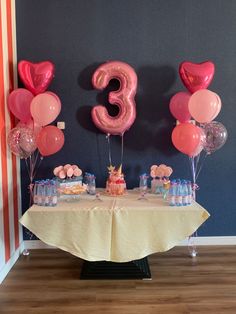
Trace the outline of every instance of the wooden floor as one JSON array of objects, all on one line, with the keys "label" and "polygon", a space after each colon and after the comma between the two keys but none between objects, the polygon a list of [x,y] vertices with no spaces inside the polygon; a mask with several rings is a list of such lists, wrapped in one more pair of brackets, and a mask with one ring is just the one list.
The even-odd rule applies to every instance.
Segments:
[{"label": "wooden floor", "polygon": [[82,261],[74,256],[59,250],[33,250],[28,258],[22,255],[0,287],[0,313],[18,313],[35,314],[40,313],[47,314],[56,313],[73,314],[77,313],[98,314],[103,313],[124,314],[160,314],[199,313],[203,314],[236,313],[236,246],[223,247],[217,246],[213,247],[199,247],[199,257],[194,261],[187,254],[187,248],[177,247],[166,253],[152,255],[149,259],[153,281],[132,280],[118,281],[81,281],[79,278]]}]

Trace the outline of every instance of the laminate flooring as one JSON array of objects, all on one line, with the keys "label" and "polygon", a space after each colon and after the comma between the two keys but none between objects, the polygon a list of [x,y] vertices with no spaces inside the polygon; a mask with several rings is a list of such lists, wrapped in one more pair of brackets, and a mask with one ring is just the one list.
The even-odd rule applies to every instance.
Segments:
[{"label": "laminate flooring", "polygon": [[78,313],[95,314],[154,314],[205,313],[209,314],[228,313],[236,314],[236,246],[231,246],[198,247],[199,254],[196,259],[189,258],[187,247],[176,247],[168,252],[155,254],[149,257],[149,262],[152,274],[152,281],[134,280],[80,280],[80,272],[83,261],[80,259],[58,249],[30,250],[30,256],[21,256],[12,269],[0,287],[0,313],[19,314],[51,314],[55,313],[72,314]]}]

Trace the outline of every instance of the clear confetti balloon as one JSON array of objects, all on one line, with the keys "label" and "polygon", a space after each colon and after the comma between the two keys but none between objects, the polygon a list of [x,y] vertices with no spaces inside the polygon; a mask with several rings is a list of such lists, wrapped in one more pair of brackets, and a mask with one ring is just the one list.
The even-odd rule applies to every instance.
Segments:
[{"label": "clear confetti balloon", "polygon": [[227,131],[225,127],[222,123],[215,121],[213,121],[202,126],[206,136],[204,144],[204,150],[209,154],[214,152],[222,147],[225,143],[227,139]]},{"label": "clear confetti balloon", "polygon": [[8,136],[8,144],[11,151],[13,153],[21,158],[28,158],[36,149],[37,148],[36,143],[36,139],[33,130],[27,127],[14,127],[10,132]]}]

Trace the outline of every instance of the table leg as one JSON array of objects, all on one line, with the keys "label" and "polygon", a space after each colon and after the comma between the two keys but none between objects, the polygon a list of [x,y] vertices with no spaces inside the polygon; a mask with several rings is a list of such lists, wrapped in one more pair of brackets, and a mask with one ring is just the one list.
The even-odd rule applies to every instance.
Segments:
[{"label": "table leg", "polygon": [[190,236],[189,235],[188,242],[188,247],[189,253],[192,258],[196,257],[198,253],[197,251],[196,240],[195,238],[197,237],[197,231],[194,233]]},{"label": "table leg", "polygon": [[109,262],[103,261],[93,262],[85,261],[82,268],[80,279],[86,280],[97,279],[115,279],[119,280],[124,279],[151,279],[151,274],[147,257],[145,258],[124,263]]}]

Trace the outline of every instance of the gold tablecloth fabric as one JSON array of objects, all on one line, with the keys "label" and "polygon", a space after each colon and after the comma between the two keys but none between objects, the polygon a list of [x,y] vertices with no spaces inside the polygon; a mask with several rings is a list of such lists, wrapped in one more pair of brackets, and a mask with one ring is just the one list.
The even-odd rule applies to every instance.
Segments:
[{"label": "gold tablecloth fabric", "polygon": [[57,247],[83,259],[90,261],[99,261],[104,260],[118,262],[125,262],[142,258],[153,253],[166,251],[177,245],[188,236],[195,232],[202,223],[209,217],[209,213],[201,206],[196,202],[188,206],[172,207],[159,196],[150,194],[147,194],[147,200],[138,200],[139,194],[137,191],[128,191],[127,195],[116,197],[111,197],[102,192],[101,197],[102,201],[96,200],[95,196],[85,195],[81,195],[79,200],[59,201],[56,207],[46,207],[34,205],[21,217],[20,222],[40,239],[47,244]]}]

